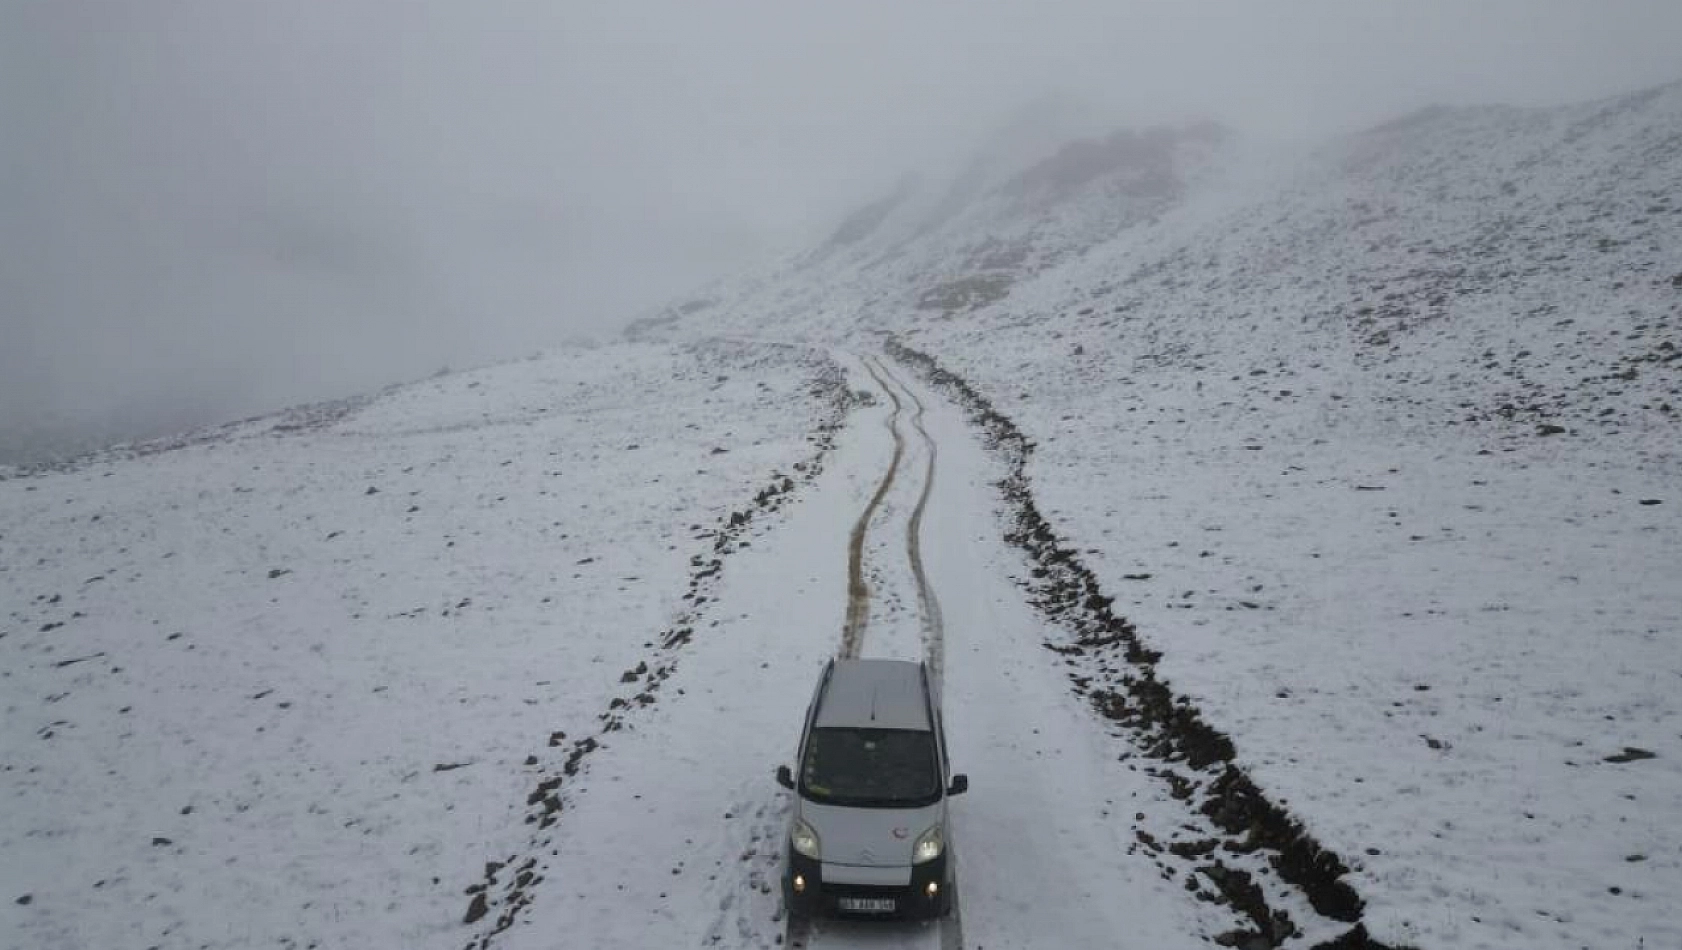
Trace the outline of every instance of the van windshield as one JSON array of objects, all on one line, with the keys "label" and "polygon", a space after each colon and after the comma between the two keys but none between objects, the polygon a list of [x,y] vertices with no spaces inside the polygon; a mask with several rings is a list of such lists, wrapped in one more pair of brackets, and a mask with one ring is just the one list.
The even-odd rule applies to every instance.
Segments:
[{"label": "van windshield", "polygon": [[801,793],[810,800],[828,804],[863,807],[918,807],[939,801],[941,788],[933,735],[929,731],[827,727],[812,730],[801,770]]}]

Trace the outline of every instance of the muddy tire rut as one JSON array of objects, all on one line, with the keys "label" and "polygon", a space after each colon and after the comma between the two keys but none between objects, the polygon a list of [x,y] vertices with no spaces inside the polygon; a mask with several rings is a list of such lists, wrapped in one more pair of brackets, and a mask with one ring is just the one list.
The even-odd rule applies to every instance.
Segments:
[{"label": "muddy tire rut", "polygon": [[909,439],[907,427],[915,431],[924,459],[921,483],[905,523],[904,553],[915,594],[924,657],[938,674],[943,663],[942,620],[938,599],[927,577],[921,553],[921,533],[924,514],[933,491],[939,447],[924,426],[926,407],[918,395],[876,356],[865,356],[860,361],[870,377],[892,406],[885,423],[892,440],[892,455],[876,489],[852,527],[848,545],[848,601],[838,658],[855,658],[861,656],[873,608],[873,590],[869,577],[883,578],[896,573],[886,564],[868,564],[870,527],[883,513],[883,501],[894,491],[905,464]]},{"label": "muddy tire rut", "polygon": [[852,527],[848,544],[848,592],[847,609],[838,656],[844,658],[859,657],[869,619],[870,587],[865,577],[864,562],[865,544],[870,524],[895,482],[905,450],[905,438],[899,426],[903,405],[897,392],[884,379],[877,361],[867,358],[862,362],[867,372],[891,402],[892,409],[885,423],[892,438],[892,454],[888,465],[874,492]]}]

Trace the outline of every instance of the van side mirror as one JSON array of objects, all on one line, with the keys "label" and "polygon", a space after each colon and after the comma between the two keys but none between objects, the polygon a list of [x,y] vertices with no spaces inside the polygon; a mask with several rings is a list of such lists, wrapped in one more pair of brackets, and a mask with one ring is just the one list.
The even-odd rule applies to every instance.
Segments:
[{"label": "van side mirror", "polygon": [[951,783],[947,791],[948,796],[954,796],[962,794],[968,790],[969,784],[967,775],[963,774],[957,774],[952,777]]},{"label": "van side mirror", "polygon": [[789,766],[785,765],[780,765],[776,772],[776,781],[786,789],[794,790],[795,784]]}]

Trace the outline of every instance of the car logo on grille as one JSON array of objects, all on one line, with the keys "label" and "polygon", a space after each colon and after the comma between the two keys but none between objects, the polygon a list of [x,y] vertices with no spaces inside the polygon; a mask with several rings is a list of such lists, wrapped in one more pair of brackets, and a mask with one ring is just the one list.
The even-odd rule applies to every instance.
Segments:
[{"label": "car logo on grille", "polygon": [[875,860],[875,856],[869,849],[865,849],[860,852],[859,857],[862,861],[870,862]]},{"label": "car logo on grille", "polygon": [[892,830],[892,834],[894,838],[902,840],[908,836],[908,829],[903,827],[897,827]]}]

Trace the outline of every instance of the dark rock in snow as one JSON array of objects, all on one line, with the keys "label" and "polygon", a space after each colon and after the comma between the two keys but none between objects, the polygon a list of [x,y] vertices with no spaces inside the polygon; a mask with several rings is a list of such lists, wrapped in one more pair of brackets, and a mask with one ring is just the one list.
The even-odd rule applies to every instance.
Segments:
[{"label": "dark rock in snow", "polygon": [[474,895],[462,923],[467,924],[472,924],[483,918],[488,913],[488,904],[485,893],[481,892]]}]

